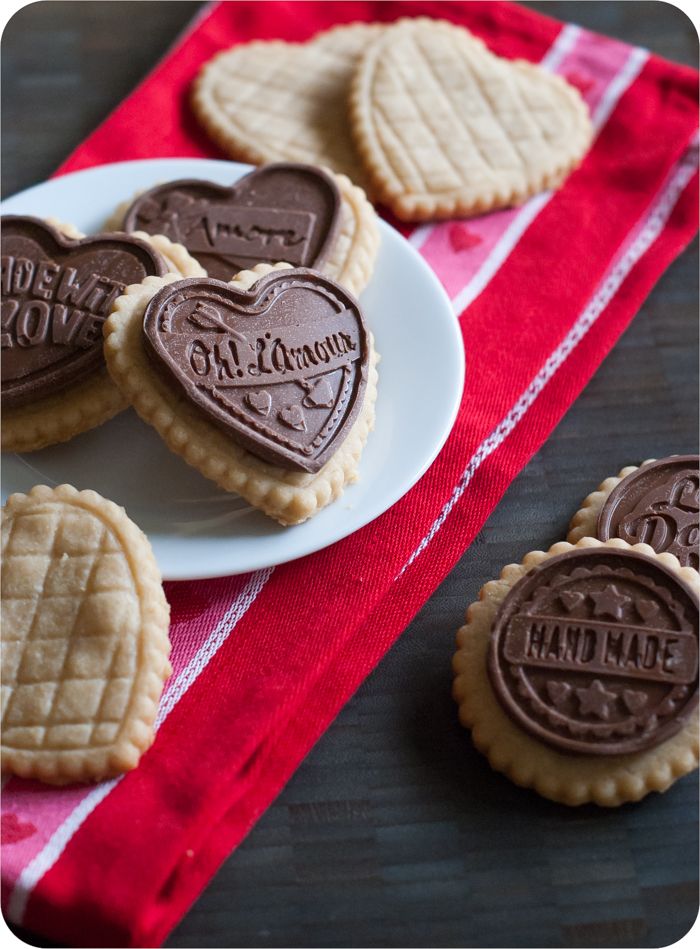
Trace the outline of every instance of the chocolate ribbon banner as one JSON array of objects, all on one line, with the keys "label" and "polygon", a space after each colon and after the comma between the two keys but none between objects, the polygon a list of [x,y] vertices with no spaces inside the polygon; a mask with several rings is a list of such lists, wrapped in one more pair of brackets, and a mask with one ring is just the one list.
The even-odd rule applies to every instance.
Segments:
[{"label": "chocolate ribbon banner", "polygon": [[203,203],[180,214],[173,229],[179,232],[176,239],[186,244],[191,253],[213,253],[247,258],[256,262],[273,257],[300,266],[308,260],[309,244],[316,216],[310,212],[251,207],[236,207]]}]

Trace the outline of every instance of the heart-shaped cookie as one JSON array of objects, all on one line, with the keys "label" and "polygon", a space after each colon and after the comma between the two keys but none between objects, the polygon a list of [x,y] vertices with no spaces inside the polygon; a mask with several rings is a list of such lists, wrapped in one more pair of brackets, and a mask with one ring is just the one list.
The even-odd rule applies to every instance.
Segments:
[{"label": "heart-shaped cookie", "polygon": [[69,239],[41,220],[29,217],[5,216],[2,220],[2,399],[6,410],[35,404],[38,400],[79,384],[104,367],[102,347],[102,327],[114,301],[128,285],[141,283],[148,276],[162,276],[168,270],[160,255],[144,242],[128,235],[114,235]]},{"label": "heart-shaped cookie", "polygon": [[257,164],[280,161],[305,162],[322,165],[345,175],[366,190],[364,169],[355,152],[347,122],[347,98],[350,81],[358,59],[366,46],[384,28],[379,24],[354,23],[321,33],[308,43],[260,42],[242,44],[220,53],[204,65],[195,83],[192,102],[196,116],[211,137],[232,157]]},{"label": "heart-shaped cookie", "polygon": [[[347,486],[357,480],[360,461],[368,435],[374,426],[379,358],[370,332],[368,338],[369,356],[366,387],[356,419],[343,439],[321,469],[314,473],[271,464],[248,451],[232,438],[229,429],[218,424],[194,402],[178,384],[171,381],[170,371],[149,356],[144,327],[144,316],[149,303],[161,289],[175,282],[172,274],[129,289],[118,301],[105,326],[105,356],[111,376],[142,419],[153,427],[172,451],[225,490],[239,494],[255,507],[285,526],[302,523],[339,498]],[[261,264],[236,276],[230,285],[257,296],[257,283],[267,274],[291,270],[288,264]],[[272,395],[263,386],[251,388],[244,403],[251,416],[265,422],[272,409]]]},{"label": "heart-shaped cookie", "polygon": [[147,539],[119,507],[94,493],[63,485],[54,489],[39,485],[26,494],[11,495],[3,512],[2,541],[2,767],[15,774],[56,783],[104,778],[134,767],[152,740],[155,715],[164,680],[169,674],[168,609],[155,560]]},{"label": "heart-shaped cookie", "polygon": [[416,18],[399,20],[378,34],[367,46],[355,72],[350,95],[350,119],[354,140],[375,194],[402,219],[412,221],[465,216],[519,203],[534,193],[559,184],[582,157],[591,142],[592,130],[586,106],[576,88],[529,62],[499,58],[468,31],[447,22]]},{"label": "heart-shaped cookie", "polygon": [[137,197],[125,214],[123,228],[129,232],[139,230],[163,235],[185,246],[211,277],[228,281],[238,272],[259,263],[288,262],[294,266],[318,268],[330,251],[338,230],[340,207],[340,193],[332,176],[317,168],[301,164],[279,163],[266,166],[250,173],[228,188],[207,181],[187,180],[173,181],[148,190]]},{"label": "heart-shaped cookie", "polygon": [[[342,287],[317,272],[301,269],[290,269],[269,273],[248,291],[207,278],[179,281],[160,290],[146,307],[143,324],[147,352],[172,386],[249,452],[280,467],[313,473],[318,471],[344,440],[362,404],[367,377],[369,354],[368,337],[359,305]],[[331,397],[317,401],[308,397],[324,382]]]}]

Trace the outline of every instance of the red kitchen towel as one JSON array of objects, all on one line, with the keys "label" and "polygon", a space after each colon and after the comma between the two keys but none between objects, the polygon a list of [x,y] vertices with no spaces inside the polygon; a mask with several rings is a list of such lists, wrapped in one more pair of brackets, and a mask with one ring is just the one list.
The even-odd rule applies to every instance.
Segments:
[{"label": "red kitchen towel", "polygon": [[697,73],[638,49],[547,18],[507,2],[239,3],[209,5],[166,58],[62,166],[61,173],[116,160],[163,156],[219,156],[187,111],[187,90],[200,65],[219,49],[255,38],[302,40],[335,23],[419,15],[442,17],[469,27],[499,55],[527,58],[567,77],[588,100],[597,135],[588,156],[559,192],[537,196],[518,209],[406,231],[443,282],[460,320],[468,362],[466,389],[454,430],[437,461],[409,494],[371,525],[327,549],[297,562],[240,577],[167,585],[172,608],[173,674],[162,697],[156,741],[134,773],[90,788],[53,789],[12,778],[3,791],[3,908],[10,919],[70,945],[158,946],[277,793],[315,741],[463,553],[509,485],[556,425],[639,308],[661,273],[689,241],[697,229]]}]

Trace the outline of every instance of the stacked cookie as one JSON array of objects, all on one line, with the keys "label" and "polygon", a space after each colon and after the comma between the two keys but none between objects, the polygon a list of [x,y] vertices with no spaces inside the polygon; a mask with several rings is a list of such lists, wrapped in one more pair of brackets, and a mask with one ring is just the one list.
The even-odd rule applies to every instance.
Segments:
[{"label": "stacked cookie", "polygon": [[494,767],[522,786],[533,788],[545,797],[571,806],[591,802],[610,807],[639,799],[652,790],[665,791],[675,780],[698,766],[698,561],[700,473],[699,456],[674,456],[624,469],[617,478],[609,478],[588,498],[572,520],[568,542],[555,544],[547,553],[536,551],[503,569],[500,578],[483,586],[479,601],[468,607],[465,624],[457,634],[458,649],[454,659],[454,694],[462,723],[471,729],[473,740]]},{"label": "stacked cookie", "polygon": [[3,449],[29,451],[65,440],[102,422],[130,403],[162,436],[169,447],[225,489],[242,495],[253,505],[286,526],[302,522],[336,498],[357,475],[358,462],[374,418],[378,356],[357,299],[371,275],[379,244],[377,219],[363,192],[346,178],[309,165],[284,163],[264,166],[227,188],[205,181],[177,181],[157,186],[119,205],[108,225],[114,233],[87,238],[65,225],[57,227],[37,219],[6,218],[3,224],[3,284],[6,295],[3,344]]},{"label": "stacked cookie", "polygon": [[355,23],[319,34],[307,43],[255,42],[221,52],[204,66],[196,81],[192,101],[195,114],[210,136],[232,157],[257,163],[282,160],[313,162],[347,175],[404,221],[421,221],[471,215],[519,203],[536,192],[558,186],[581,160],[593,137],[587,108],[576,89],[532,63],[495,56],[470,32],[448,22],[412,17],[388,25]]}]

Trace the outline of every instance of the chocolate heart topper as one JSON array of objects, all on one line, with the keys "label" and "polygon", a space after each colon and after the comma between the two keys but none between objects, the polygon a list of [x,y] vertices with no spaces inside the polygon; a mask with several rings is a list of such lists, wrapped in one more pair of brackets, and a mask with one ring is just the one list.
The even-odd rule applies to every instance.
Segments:
[{"label": "chocolate heart topper", "polygon": [[160,233],[185,246],[207,271],[209,276],[229,281],[235,273],[259,263],[287,262],[294,266],[316,268],[323,262],[333,244],[337,232],[341,202],[340,193],[332,177],[315,166],[289,163],[276,163],[257,169],[244,177],[230,188],[200,180],[179,180],[152,188],[135,199],[125,214],[124,227],[126,231],[142,230],[152,234]]},{"label": "chocolate heart topper", "polygon": [[246,450],[269,462],[293,470],[316,472],[339,448],[361,408],[366,385],[369,354],[368,336],[359,304],[344,288],[319,273],[305,268],[271,272],[245,291],[211,278],[192,278],[167,285],[151,300],[144,314],[145,349],[167,381]]},{"label": "chocolate heart topper", "polygon": [[104,366],[102,343],[102,327],[114,301],[129,284],[139,283],[148,275],[163,275],[168,271],[165,262],[147,243],[127,235],[104,235],[75,240],[69,239],[39,218],[10,215],[2,217],[1,316],[1,335],[2,397],[5,408],[18,407],[53,394],[85,379]]}]

